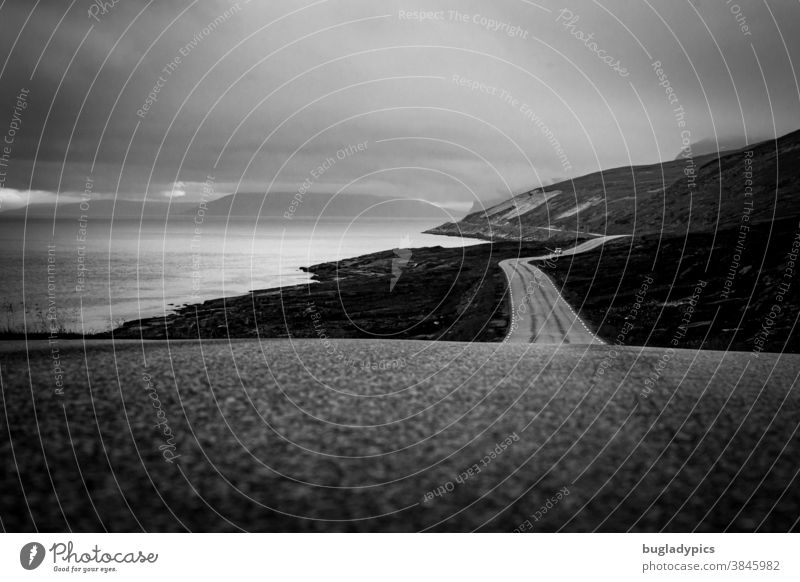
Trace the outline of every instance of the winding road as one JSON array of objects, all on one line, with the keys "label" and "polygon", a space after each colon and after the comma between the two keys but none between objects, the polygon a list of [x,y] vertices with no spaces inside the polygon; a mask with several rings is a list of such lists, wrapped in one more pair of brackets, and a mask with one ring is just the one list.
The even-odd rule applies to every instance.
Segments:
[{"label": "winding road", "polygon": [[576,344],[586,344],[603,343],[562,297],[550,278],[541,270],[529,263],[539,260],[558,260],[565,256],[579,254],[593,250],[614,239],[625,237],[628,235],[614,235],[595,238],[557,254],[553,253],[542,256],[503,260],[499,264],[509,282],[509,294],[511,306],[511,322],[505,339],[505,343]]}]

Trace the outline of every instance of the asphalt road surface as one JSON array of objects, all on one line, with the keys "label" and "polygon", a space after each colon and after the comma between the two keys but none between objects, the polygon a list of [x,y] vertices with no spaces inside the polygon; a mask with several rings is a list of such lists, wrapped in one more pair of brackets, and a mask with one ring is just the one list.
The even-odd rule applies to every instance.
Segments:
[{"label": "asphalt road surface", "polygon": [[508,332],[504,341],[508,343],[575,344],[603,343],[561,296],[550,278],[542,271],[530,263],[537,260],[558,260],[562,257],[591,251],[616,238],[621,238],[626,235],[614,235],[595,238],[569,249],[565,249],[559,254],[549,254],[541,256],[505,260],[498,263],[509,281],[511,310],[511,320]]},{"label": "asphalt road surface", "polygon": [[517,531],[776,531],[797,530],[800,502],[797,480],[800,357],[586,345],[428,343],[417,341],[244,341],[83,343],[62,341],[0,348],[1,409],[0,414],[0,523],[5,530],[76,531],[237,531]]}]

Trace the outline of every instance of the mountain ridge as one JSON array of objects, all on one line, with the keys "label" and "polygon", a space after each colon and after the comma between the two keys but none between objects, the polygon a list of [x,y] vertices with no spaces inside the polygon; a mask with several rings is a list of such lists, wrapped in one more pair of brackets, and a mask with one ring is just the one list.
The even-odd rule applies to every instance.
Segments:
[{"label": "mountain ridge", "polygon": [[736,151],[690,157],[685,155],[676,160],[640,166],[624,166],[595,172],[525,192],[484,211],[474,212],[456,222],[449,222],[429,230],[429,234],[476,237],[491,240],[573,240],[580,235],[615,234],[636,236],[655,233],[709,232],[723,228],[732,228],[744,221],[756,223],[771,220],[777,215],[785,217],[800,215],[800,129],[781,137],[750,145]]}]

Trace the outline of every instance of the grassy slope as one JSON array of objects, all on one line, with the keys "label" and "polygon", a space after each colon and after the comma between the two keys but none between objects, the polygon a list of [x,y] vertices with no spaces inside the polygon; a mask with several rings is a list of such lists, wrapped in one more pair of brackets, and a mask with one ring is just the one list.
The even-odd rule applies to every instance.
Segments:
[{"label": "grassy slope", "polygon": [[[549,266],[539,265],[553,277],[567,300],[579,309],[581,316],[599,330],[600,335],[612,342],[622,333],[622,344],[670,347],[674,337],[681,348],[753,350],[756,336],[766,323],[770,331],[765,340],[764,351],[800,353],[800,340],[794,328],[800,311],[800,274],[785,278],[793,242],[800,231],[800,225],[795,218],[754,226],[740,242],[739,231],[731,229],[712,234],[699,233],[681,237],[663,238],[652,236],[614,241],[600,251],[576,256]],[[706,281],[692,314],[687,314],[691,299],[700,281]],[[768,322],[768,315],[777,303],[780,310],[772,323]],[[636,294],[644,290],[644,299],[636,312]],[[725,297],[725,281],[732,272],[730,291]],[[788,291],[780,293],[780,282],[789,283]],[[653,278],[647,289],[642,288],[648,276]],[[679,329],[685,316],[688,324],[685,330]]]},{"label": "grassy slope", "polygon": [[[639,236],[656,233],[678,235],[687,232],[710,232],[736,226],[742,213],[746,171],[752,171],[753,198],[757,201],[753,211],[753,220],[771,220],[773,216],[800,216],[800,197],[796,196],[800,181],[800,132],[793,132],[776,140],[764,142],[721,156],[709,155],[652,165],[616,168],[590,174],[549,186],[543,190],[547,193],[561,191],[539,207],[516,218],[502,219],[504,212],[473,213],[456,224],[449,223],[428,231],[439,234],[455,234],[459,232],[499,240],[519,239],[544,240],[550,237],[569,240],[575,231]],[[528,200],[530,192],[517,197],[518,204]],[[549,232],[543,226],[562,230]],[[591,204],[575,214],[575,209]],[[543,194],[533,191],[534,198]]]}]

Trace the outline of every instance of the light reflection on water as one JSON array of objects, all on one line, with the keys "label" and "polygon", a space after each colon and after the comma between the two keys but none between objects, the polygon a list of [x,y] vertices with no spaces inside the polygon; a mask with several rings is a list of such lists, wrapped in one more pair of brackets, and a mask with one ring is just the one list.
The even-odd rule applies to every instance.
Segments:
[{"label": "light reflection on water", "polygon": [[[168,313],[174,306],[226,296],[237,296],[252,290],[308,282],[308,276],[298,267],[395,248],[407,237],[404,246],[415,247],[432,246],[457,247],[479,243],[475,240],[421,234],[422,230],[435,226],[436,222],[413,220],[326,221],[276,220],[246,223],[206,221],[197,233],[191,219],[145,222],[126,220],[91,219],[86,226],[85,242],[78,240],[79,225],[77,220],[50,220],[32,219],[27,221],[0,219],[0,300],[2,304],[0,328],[22,329],[24,292],[27,327],[41,332],[49,304],[55,301],[60,324],[71,330],[84,331],[109,329],[111,323]],[[50,281],[55,285],[48,290],[48,245],[54,245]]]}]

